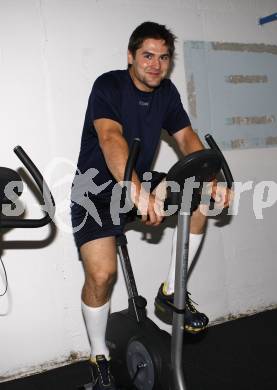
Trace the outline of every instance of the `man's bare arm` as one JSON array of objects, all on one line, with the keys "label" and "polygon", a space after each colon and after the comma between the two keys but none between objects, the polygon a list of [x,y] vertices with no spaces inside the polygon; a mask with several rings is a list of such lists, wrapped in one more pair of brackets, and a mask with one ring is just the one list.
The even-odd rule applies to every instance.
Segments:
[{"label": "man's bare arm", "polygon": [[204,146],[197,134],[194,131],[191,126],[187,126],[189,127],[184,128],[173,134],[173,136],[177,142],[179,148],[181,152],[185,155],[204,149]]},{"label": "man's bare arm", "polygon": [[[114,177],[118,182],[123,181],[125,168],[127,162],[129,150],[128,145],[125,139],[122,134],[122,126],[117,122],[106,118],[102,118],[94,121],[94,125],[97,132],[100,147],[104,155],[105,160],[108,167],[110,171]],[[140,182],[136,174],[133,174],[132,180],[138,189],[140,189]]]}]

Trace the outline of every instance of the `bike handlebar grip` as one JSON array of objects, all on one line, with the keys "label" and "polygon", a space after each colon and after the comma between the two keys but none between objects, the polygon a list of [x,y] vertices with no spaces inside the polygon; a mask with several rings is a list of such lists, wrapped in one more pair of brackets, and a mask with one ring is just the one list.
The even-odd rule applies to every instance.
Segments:
[{"label": "bike handlebar grip", "polygon": [[222,170],[224,174],[227,183],[227,187],[231,189],[234,181],[231,171],[227,162],[222,152],[214,139],[211,134],[206,134],[205,137],[206,142],[207,142],[210,147],[210,148],[215,150],[220,154],[222,161]]},{"label": "bike handlebar grip", "polygon": [[[128,203],[132,204],[131,197],[129,191],[130,191],[130,187],[128,186],[128,182],[130,182],[132,177],[132,173],[136,163],[140,149],[140,142],[141,142],[139,138],[134,138],[130,149],[129,154],[125,168],[124,175],[124,184],[122,191],[121,198],[121,202],[124,204],[125,201],[130,202]],[[125,217],[126,219],[126,214]]]},{"label": "bike handlebar grip", "polygon": [[11,228],[32,228],[41,227],[51,222],[54,216],[55,212],[55,204],[54,199],[48,186],[43,177],[38,169],[21,146],[17,146],[14,148],[14,152],[29,172],[36,183],[45,202],[44,208],[45,216],[39,219],[28,219],[3,217],[1,220],[1,227]]},{"label": "bike handlebar grip", "polygon": [[124,182],[129,181],[131,181],[132,176],[132,172],[136,163],[137,158],[140,150],[140,146],[141,140],[138,138],[134,138],[129,154],[125,169],[124,176]]}]

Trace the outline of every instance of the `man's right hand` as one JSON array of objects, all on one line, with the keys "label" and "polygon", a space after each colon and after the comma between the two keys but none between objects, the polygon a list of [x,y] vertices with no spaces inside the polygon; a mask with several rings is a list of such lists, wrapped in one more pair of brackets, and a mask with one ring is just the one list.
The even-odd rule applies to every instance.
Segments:
[{"label": "man's right hand", "polygon": [[137,208],[140,215],[141,215],[141,222],[147,225],[156,226],[160,224],[164,220],[163,202],[156,196],[147,192],[141,185],[140,191],[136,191],[136,193],[133,197],[134,204]]}]

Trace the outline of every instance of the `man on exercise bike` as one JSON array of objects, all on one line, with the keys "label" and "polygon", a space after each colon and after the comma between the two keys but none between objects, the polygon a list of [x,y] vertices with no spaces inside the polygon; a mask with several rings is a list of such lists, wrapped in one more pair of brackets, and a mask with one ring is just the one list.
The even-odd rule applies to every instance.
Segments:
[{"label": "man on exercise bike", "polygon": [[[84,265],[85,281],[82,291],[82,310],[91,346],[91,361],[94,390],[108,389],[115,390],[116,386],[109,371],[109,351],[105,343],[105,333],[110,305],[110,297],[117,270],[117,259],[115,237],[123,232],[123,223],[115,226],[110,214],[110,204],[113,186],[123,179],[129,148],[133,139],[137,136],[141,141],[141,150],[132,179],[134,189],[131,194],[133,202],[142,215],[141,222],[155,227],[163,221],[162,202],[165,187],[164,174],[152,173],[151,187],[154,191],[149,194],[142,184],[144,172],[149,172],[161,137],[161,130],[165,129],[175,140],[180,151],[185,155],[203,149],[203,145],[191,126],[190,120],[182,105],[178,91],[174,85],[167,77],[173,62],[175,36],[163,25],[151,22],[145,22],[138,26],[131,35],[128,47],[128,69],[108,72],[100,76],[94,83],[89,100],[85,119],[78,162],[78,171],[74,180],[72,194],[72,223],[74,230],[74,238]],[[166,301],[173,302],[176,243],[176,230],[173,236],[172,258],[168,275],[159,290],[155,302],[157,316],[163,321],[168,315],[158,308]],[[192,261],[201,243],[206,223],[206,217],[197,209],[191,217],[189,264]],[[209,323],[206,315],[197,311],[188,295],[186,299],[187,312],[185,317],[184,330],[193,333],[201,332]],[[93,181],[99,191],[89,191],[89,176],[85,173],[89,172],[93,168]],[[224,191],[218,191],[219,201],[227,206]],[[88,213],[84,204],[93,205],[94,212]],[[83,202],[85,194],[90,203]]]}]

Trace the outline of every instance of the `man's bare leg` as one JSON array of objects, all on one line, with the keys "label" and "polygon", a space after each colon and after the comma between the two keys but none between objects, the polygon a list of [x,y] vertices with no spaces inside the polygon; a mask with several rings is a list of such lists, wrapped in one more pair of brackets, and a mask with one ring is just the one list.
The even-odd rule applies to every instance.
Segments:
[{"label": "man's bare leg", "polygon": [[117,268],[116,246],[114,237],[105,237],[88,242],[81,246],[80,252],[84,267],[85,275],[85,280],[82,292],[82,309],[91,346],[91,355],[93,359],[97,355],[105,355],[108,359],[109,352],[105,342],[105,334],[110,305],[110,297],[116,276]]}]

